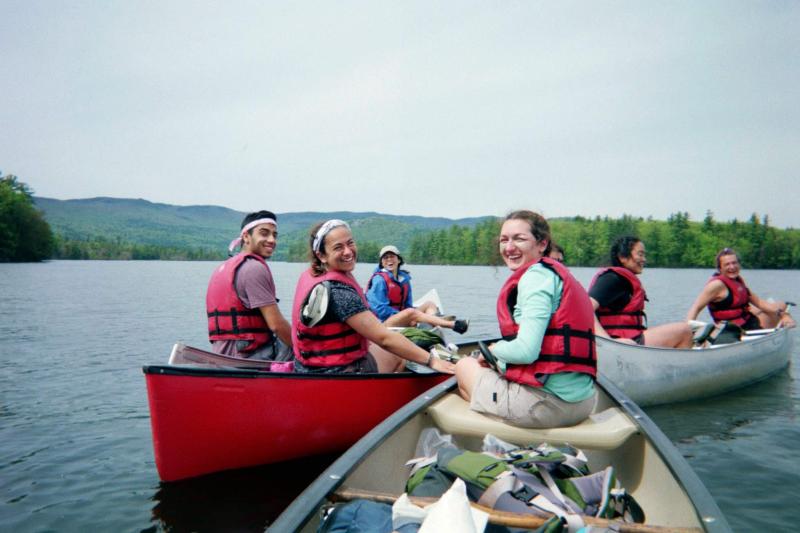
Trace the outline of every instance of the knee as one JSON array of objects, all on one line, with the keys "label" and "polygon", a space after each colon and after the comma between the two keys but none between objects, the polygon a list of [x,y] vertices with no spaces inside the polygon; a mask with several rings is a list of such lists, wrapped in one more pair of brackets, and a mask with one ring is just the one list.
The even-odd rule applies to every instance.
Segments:
[{"label": "knee", "polygon": [[423,313],[419,310],[415,308],[408,308],[402,311],[402,312],[407,314],[410,318],[417,321],[422,317]]},{"label": "knee", "polygon": [[419,314],[419,313],[416,309],[412,308],[407,308],[399,312],[399,315],[408,320],[416,320]]},{"label": "knee", "polygon": [[455,374],[458,382],[461,383],[465,381],[476,371],[479,366],[477,360],[471,357],[465,357],[456,362],[455,369]]},{"label": "knee", "polygon": [[471,398],[473,382],[476,371],[479,366],[476,360],[470,357],[468,358],[464,358],[458,361],[455,366],[455,374],[458,387],[459,393],[465,400],[470,401]]}]

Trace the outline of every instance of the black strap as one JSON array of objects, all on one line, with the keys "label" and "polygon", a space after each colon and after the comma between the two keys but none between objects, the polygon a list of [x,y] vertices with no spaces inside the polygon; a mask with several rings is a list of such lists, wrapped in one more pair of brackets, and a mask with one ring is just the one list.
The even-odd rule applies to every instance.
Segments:
[{"label": "black strap", "polygon": [[[214,322],[215,326],[213,330],[208,330],[211,335],[220,335],[250,333],[270,333],[269,327],[249,328],[240,328],[238,324],[238,316],[262,316],[259,309],[238,310],[235,308],[231,308],[230,311],[215,310],[207,313],[209,318],[214,318]],[[220,328],[219,317],[231,317],[231,329],[228,330]]]},{"label": "black strap", "polygon": [[354,334],[356,332],[351,329],[332,334],[326,335],[305,333],[298,331],[297,336],[298,339],[319,340],[327,340],[343,338]]},{"label": "black strap", "polygon": [[239,311],[234,308],[230,311],[223,311],[217,310],[207,313],[208,317],[231,316],[260,316],[261,314],[260,309],[252,309],[241,311]]},{"label": "black strap", "polygon": [[548,362],[556,362],[596,367],[596,359],[588,357],[571,356],[559,354],[541,354],[537,357],[537,361]]},{"label": "black strap", "polygon": [[597,316],[616,316],[620,315],[631,316],[646,316],[644,311],[617,312],[611,311],[602,311],[598,310],[595,312]]},{"label": "black strap", "polygon": [[604,325],[604,329],[609,330],[607,329],[622,330],[646,330],[647,328],[643,325]]},{"label": "black strap", "polygon": [[339,355],[352,352],[357,351],[362,348],[360,343],[357,344],[340,348],[315,352],[305,351],[300,351],[300,355],[304,358],[321,357]]}]

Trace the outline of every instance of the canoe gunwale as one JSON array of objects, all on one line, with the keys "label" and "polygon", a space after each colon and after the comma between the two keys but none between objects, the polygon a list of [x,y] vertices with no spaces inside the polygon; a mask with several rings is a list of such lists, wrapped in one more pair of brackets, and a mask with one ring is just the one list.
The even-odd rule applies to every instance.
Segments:
[{"label": "canoe gunwale", "polygon": [[324,374],[289,372],[272,372],[254,368],[242,368],[183,365],[143,365],[142,370],[145,375],[163,375],[193,377],[227,378],[278,379],[302,379],[332,381],[363,380],[391,380],[421,377],[429,377],[435,374],[409,372],[362,374],[355,373],[337,374]]},{"label": "canoe gunwale", "polygon": [[733,531],[726,519],[708,490],[691,467],[672,442],[639,406],[627,397],[623,391],[602,375],[598,375],[597,382],[611,396],[618,401],[621,408],[636,421],[642,431],[652,444],[655,451],[661,458],[678,483],[683,487],[696,509],[699,518],[708,532],[719,533]]},{"label": "canoe gunwale", "polygon": [[597,338],[598,362],[598,371],[614,383],[637,404],[643,407],[696,400],[719,395],[748,386],[771,377],[785,370],[790,365],[792,340],[791,330],[780,328],[767,334],[739,342],[699,349],[691,348],[684,349],[633,345],[606,338]]},{"label": "canoe gunwale", "polygon": [[[439,373],[355,374],[343,375],[276,373],[248,369],[165,365],[144,367],[155,463],[162,482],[171,482],[221,471],[283,461],[309,455],[342,452],[408,401],[450,377]],[[321,404],[306,401],[308,392],[312,390]]]},{"label": "canoe gunwale", "polygon": [[[420,410],[441,397],[456,387],[456,378],[452,377],[444,382],[431,388],[398,410],[374,428],[344,453],[298,496],[270,527],[269,530],[282,531],[298,531],[311,519],[318,508],[317,504],[323,501],[344,482],[345,478],[357,468],[370,452],[378,447],[406,422],[418,414]],[[313,506],[313,511],[309,512],[309,505]]]},{"label": "canoe gunwale", "polygon": [[[417,397],[383,421],[343,454],[295,499],[269,528],[275,531],[298,531],[310,521],[322,502],[344,482],[345,478],[359,466],[368,455],[399,429],[406,422],[415,416],[423,409],[456,387],[455,376]],[[691,500],[706,531],[713,533],[720,533],[733,531],[711,495],[677,449],[649,417],[618,388],[602,376],[598,376],[598,383],[638,425],[655,450]]]}]

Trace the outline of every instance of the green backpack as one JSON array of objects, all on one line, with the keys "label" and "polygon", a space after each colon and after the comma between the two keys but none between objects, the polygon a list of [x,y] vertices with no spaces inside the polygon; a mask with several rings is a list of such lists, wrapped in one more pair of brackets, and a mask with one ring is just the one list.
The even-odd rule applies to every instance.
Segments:
[{"label": "green backpack", "polygon": [[438,497],[446,491],[457,477],[465,481],[469,498],[483,505],[499,510],[548,516],[552,513],[558,516],[580,514],[609,519],[622,519],[629,522],[644,522],[644,513],[636,502],[620,485],[611,466],[592,474],[587,467],[585,455],[578,449],[568,446],[558,448],[545,444],[535,447],[521,448],[498,454],[467,451],[449,446],[440,449],[435,457],[416,460],[406,486],[409,495],[417,496]]}]

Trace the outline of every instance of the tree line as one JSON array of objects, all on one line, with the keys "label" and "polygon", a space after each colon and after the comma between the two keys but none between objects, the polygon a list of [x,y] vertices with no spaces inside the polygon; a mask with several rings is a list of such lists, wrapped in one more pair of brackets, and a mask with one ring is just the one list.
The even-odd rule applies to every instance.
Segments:
[{"label": "tree line", "polygon": [[56,236],[54,247],[53,259],[82,260],[223,260],[228,256],[224,251],[202,248],[166,246],[128,242],[118,238],[109,239],[101,236],[94,236],[84,240],[76,239],[66,239]]},{"label": "tree line", "polygon": [[[714,220],[713,213],[709,211],[702,222],[691,221],[688,212],[672,213],[665,222],[626,215],[619,218],[599,217],[591,218],[577,217],[550,220],[552,239],[565,249],[566,264],[574,266],[598,266],[610,263],[609,251],[613,240],[622,235],[635,235],[646,244],[648,265],[654,267],[679,268],[708,268],[713,266],[716,255],[722,248],[729,247],[737,251],[745,268],[776,269],[800,269],[800,230],[776,228],[770,225],[768,216],[759,217],[755,213],[746,221],[721,222]],[[407,260],[419,264],[484,265],[502,263],[497,242],[502,219],[487,221],[470,228],[456,226],[418,236],[412,240]]]},{"label": "tree line", "polygon": [[[552,238],[565,250],[566,264],[574,266],[597,266],[609,263],[608,251],[614,239],[621,235],[635,235],[642,239],[647,247],[648,265],[655,267],[712,268],[717,251],[725,247],[736,249],[745,268],[784,269],[800,269],[800,229],[777,229],[770,225],[769,217],[753,214],[747,221],[718,222],[709,210],[702,221],[692,221],[686,212],[673,213],[664,221],[625,215],[619,218],[599,217],[592,218],[576,217],[550,220]],[[182,246],[168,246],[130,242],[117,237],[90,236],[80,239],[54,235],[42,212],[36,209],[30,188],[13,175],[0,176],[0,261],[40,261],[45,259],[152,260],[221,260],[227,257],[227,250]],[[411,239],[408,249],[400,251],[407,262],[416,264],[493,265],[502,263],[497,242],[502,219],[489,219],[471,227],[454,225],[446,229],[420,232]],[[296,262],[308,261],[308,235],[304,232],[282,236],[280,259]],[[362,263],[376,262],[381,246],[392,243],[360,239],[358,227],[354,229]]]},{"label": "tree line", "polygon": [[19,181],[17,177],[13,175],[0,176],[0,261],[6,262],[11,261],[19,262],[24,261],[40,261],[51,257],[54,245],[54,236],[49,225],[40,211],[36,209],[32,198],[33,192],[27,185]]}]

